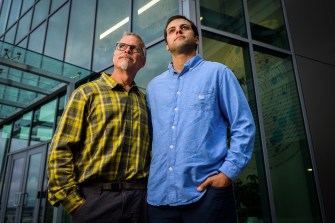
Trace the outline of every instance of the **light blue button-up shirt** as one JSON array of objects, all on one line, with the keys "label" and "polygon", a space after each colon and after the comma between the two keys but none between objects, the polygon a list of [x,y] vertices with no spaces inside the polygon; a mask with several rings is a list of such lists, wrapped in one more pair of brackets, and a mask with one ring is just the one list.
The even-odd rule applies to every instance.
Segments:
[{"label": "light blue button-up shirt", "polygon": [[[181,72],[177,74],[171,63],[168,70],[155,78],[149,83],[146,92],[147,103],[152,121],[152,157],[148,187],[148,203],[152,205],[169,205],[174,206],[192,203],[200,199],[205,192],[198,192],[197,187],[209,176],[222,172],[232,180],[238,176],[251,158],[254,141],[255,127],[251,112],[244,94],[235,76],[228,67],[220,63],[205,61],[198,55],[188,61]],[[227,146],[227,128],[230,122],[231,137],[229,150]]]}]

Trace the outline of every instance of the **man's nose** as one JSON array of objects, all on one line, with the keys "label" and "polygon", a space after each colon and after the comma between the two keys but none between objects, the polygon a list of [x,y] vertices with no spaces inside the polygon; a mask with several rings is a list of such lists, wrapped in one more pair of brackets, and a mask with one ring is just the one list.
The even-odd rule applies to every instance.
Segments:
[{"label": "man's nose", "polygon": [[129,52],[133,52],[132,51],[130,46],[126,46],[128,47],[123,51],[125,52],[129,54],[131,53]]},{"label": "man's nose", "polygon": [[181,34],[182,33],[182,29],[180,28],[176,28],[176,34],[180,33]]}]

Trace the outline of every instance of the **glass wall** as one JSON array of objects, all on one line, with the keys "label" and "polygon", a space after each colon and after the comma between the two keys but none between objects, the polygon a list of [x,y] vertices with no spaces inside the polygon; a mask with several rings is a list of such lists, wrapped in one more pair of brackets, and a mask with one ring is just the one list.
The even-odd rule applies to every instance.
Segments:
[{"label": "glass wall", "polygon": [[[289,50],[288,38],[280,1],[264,0],[259,1],[247,0],[245,7],[242,1],[236,1],[232,4],[225,1],[206,1],[200,0],[200,20],[202,32],[202,51],[205,59],[223,63],[232,69],[239,81],[249,102],[257,125],[257,131],[252,160],[234,183],[238,210],[239,222],[272,222],[273,217],[279,222],[321,222],[321,217],[309,151],[299,98],[299,94],[290,53],[284,54],[275,51],[276,47]],[[268,45],[269,49],[259,48],[263,43]],[[261,132],[263,132],[265,144],[262,143]],[[249,25],[250,33],[246,32]],[[245,14],[244,9],[249,10]],[[307,210],[308,214],[304,214]]]},{"label": "glass wall", "polygon": [[[11,122],[10,124],[4,125],[0,128],[0,177],[2,174],[3,167],[4,163],[5,155],[8,151],[11,136],[12,124]],[[2,179],[0,179],[0,185],[2,185]],[[0,190],[0,195],[1,193],[1,188]]]},{"label": "glass wall", "polygon": [[227,0],[214,0],[210,1],[204,0],[200,0],[200,10],[201,14],[200,19],[202,25],[210,27],[235,34],[245,37],[247,35],[244,16],[242,0],[233,0],[235,1]]},{"label": "glass wall", "polygon": [[313,169],[309,155],[309,151],[305,131],[293,68],[292,61],[289,56],[282,55],[280,56],[256,50],[254,55],[256,65],[257,79],[259,86],[259,92],[262,108],[267,150],[270,168],[274,199],[276,206],[276,211],[278,222],[287,222],[291,219],[295,219],[300,222],[321,222],[320,213],[312,169]]},{"label": "glass wall", "polygon": [[248,9],[250,25],[252,37],[255,40],[270,44],[277,47],[288,49],[289,47],[287,33],[282,10],[281,1],[279,0],[247,0]]}]

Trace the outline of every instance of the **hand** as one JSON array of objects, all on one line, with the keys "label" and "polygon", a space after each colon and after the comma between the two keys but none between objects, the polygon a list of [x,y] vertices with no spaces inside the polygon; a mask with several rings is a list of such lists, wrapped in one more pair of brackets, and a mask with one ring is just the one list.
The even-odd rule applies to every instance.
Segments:
[{"label": "hand", "polygon": [[202,191],[209,186],[218,187],[227,187],[231,184],[231,180],[223,173],[221,172],[217,174],[209,177],[201,184],[198,186],[197,191],[200,192]]}]

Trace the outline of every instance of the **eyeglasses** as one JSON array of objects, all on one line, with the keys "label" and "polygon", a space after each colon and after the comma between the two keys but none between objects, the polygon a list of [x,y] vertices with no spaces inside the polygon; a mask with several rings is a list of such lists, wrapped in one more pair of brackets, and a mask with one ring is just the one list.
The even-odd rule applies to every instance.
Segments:
[{"label": "eyeglasses", "polygon": [[144,52],[142,48],[136,45],[129,45],[125,43],[123,43],[117,42],[115,47],[117,50],[124,51],[129,47],[132,52],[135,53],[142,53],[144,56]]}]

